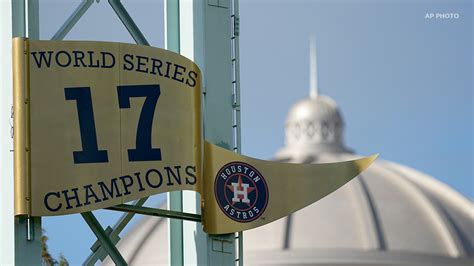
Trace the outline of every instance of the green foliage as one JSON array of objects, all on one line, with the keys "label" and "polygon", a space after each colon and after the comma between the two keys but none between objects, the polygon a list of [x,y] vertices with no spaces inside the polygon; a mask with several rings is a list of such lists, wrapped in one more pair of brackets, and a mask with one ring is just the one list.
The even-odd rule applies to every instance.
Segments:
[{"label": "green foliage", "polygon": [[49,239],[45,233],[45,232],[44,228],[42,231],[41,242],[41,247],[42,265],[47,266],[53,266],[57,265],[62,266],[69,266],[69,263],[62,253],[61,253],[59,257],[59,261],[53,258],[53,257],[49,252],[47,243],[48,239]]},{"label": "green foliage", "polygon": [[69,262],[68,261],[61,252],[60,254],[59,259],[59,266],[69,266]]}]

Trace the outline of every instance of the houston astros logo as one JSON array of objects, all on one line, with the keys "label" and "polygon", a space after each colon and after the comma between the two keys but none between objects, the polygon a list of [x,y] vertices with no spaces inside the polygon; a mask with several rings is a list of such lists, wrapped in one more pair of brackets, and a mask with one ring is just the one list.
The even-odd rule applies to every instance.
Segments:
[{"label": "houston astros logo", "polygon": [[215,195],[219,206],[226,215],[233,220],[239,222],[249,222],[254,220],[261,216],[265,210],[268,202],[268,188],[264,178],[258,170],[249,164],[242,162],[231,162],[222,167],[216,176],[214,188]]}]

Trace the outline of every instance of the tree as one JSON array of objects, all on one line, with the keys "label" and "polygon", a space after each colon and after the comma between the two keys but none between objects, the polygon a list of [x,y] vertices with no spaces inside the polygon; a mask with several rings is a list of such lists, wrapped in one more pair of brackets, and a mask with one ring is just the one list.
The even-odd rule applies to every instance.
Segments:
[{"label": "tree", "polygon": [[41,247],[42,265],[49,266],[53,266],[57,265],[62,266],[69,266],[69,263],[62,253],[60,253],[59,258],[59,263],[49,252],[47,242],[49,238],[47,236],[44,229],[42,230],[41,243]]},{"label": "tree", "polygon": [[69,262],[68,261],[61,252],[60,254],[59,259],[59,266],[69,266]]}]

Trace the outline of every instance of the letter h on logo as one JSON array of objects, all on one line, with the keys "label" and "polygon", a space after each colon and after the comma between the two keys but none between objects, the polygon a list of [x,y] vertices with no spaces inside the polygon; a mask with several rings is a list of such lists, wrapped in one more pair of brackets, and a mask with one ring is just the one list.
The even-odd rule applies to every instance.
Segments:
[{"label": "letter h on logo", "polygon": [[[232,187],[233,185],[233,190],[234,196],[232,200],[233,202],[237,202],[250,203],[250,201],[248,198],[248,190],[249,184],[247,184],[239,182],[240,183],[231,183]],[[242,194],[243,198],[238,197]]]}]

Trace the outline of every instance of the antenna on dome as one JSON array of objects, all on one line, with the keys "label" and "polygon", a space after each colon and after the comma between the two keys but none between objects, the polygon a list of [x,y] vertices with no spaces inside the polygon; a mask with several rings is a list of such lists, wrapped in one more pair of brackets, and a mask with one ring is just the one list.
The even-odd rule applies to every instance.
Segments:
[{"label": "antenna on dome", "polygon": [[315,35],[311,33],[310,40],[310,98],[316,98],[318,95],[318,88],[317,69],[317,57],[316,46]]}]

